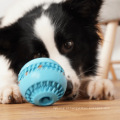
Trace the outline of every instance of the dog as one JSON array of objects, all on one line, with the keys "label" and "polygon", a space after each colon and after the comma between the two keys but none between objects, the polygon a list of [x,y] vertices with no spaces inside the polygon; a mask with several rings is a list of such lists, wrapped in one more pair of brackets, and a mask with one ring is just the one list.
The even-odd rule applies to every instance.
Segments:
[{"label": "dog", "polygon": [[18,85],[17,80],[18,74],[23,65],[29,61],[33,59],[38,58],[45,57],[53,59],[61,65],[65,71],[65,75],[67,80],[67,89],[65,94],[63,98],[65,100],[75,100],[80,96],[84,96],[85,98],[98,100],[103,99],[114,99],[114,87],[110,80],[97,79],[98,57],[98,50],[101,40],[98,34],[97,24],[98,23],[97,19],[101,5],[102,5],[102,0],[48,0],[21,0],[13,6],[1,19],[0,26],[0,103],[4,104],[15,103],[21,103],[24,101],[20,94]]}]

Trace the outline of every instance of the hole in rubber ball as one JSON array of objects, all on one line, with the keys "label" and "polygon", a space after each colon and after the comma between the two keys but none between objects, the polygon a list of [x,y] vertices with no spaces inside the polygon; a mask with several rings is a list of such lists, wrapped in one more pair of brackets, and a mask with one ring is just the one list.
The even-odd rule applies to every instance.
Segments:
[{"label": "hole in rubber ball", "polygon": [[54,103],[53,99],[52,99],[49,97],[43,97],[45,98],[41,98],[39,101],[41,105],[45,106],[50,105]]},{"label": "hole in rubber ball", "polygon": [[45,97],[41,99],[40,102],[45,103],[49,102],[51,99],[49,97]]}]

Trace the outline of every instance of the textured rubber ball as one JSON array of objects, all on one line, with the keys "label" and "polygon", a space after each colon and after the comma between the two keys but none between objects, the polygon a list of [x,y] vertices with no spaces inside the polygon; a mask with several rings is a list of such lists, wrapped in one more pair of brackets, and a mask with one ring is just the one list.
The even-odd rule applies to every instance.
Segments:
[{"label": "textured rubber ball", "polygon": [[18,83],[20,90],[21,93],[24,98],[29,102],[35,105],[42,106],[46,106],[54,104],[54,103],[62,98],[66,90],[67,86],[67,80],[66,80],[64,71],[62,67],[56,62],[48,58],[37,58],[25,64],[21,70],[18,76]]}]

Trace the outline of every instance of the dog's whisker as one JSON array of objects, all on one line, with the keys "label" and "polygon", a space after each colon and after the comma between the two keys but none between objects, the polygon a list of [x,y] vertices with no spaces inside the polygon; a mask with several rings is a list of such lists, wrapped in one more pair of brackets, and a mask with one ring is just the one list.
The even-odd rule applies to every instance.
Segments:
[{"label": "dog's whisker", "polygon": [[85,71],[83,72],[79,75],[78,76],[80,77],[86,73],[94,70],[91,69],[97,65],[94,65],[92,66]]}]

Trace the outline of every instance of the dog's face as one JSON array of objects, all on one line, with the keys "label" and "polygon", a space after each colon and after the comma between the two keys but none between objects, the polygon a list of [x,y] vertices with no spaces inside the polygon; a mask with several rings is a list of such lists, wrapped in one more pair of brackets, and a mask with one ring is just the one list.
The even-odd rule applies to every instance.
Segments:
[{"label": "dog's face", "polygon": [[[22,66],[27,62],[32,59],[40,57],[48,57],[54,60],[60,64],[63,68],[65,70],[65,74],[68,81],[68,86],[66,94],[67,98],[73,99],[78,96],[79,89],[81,76],[88,76],[95,75],[96,73],[97,57],[96,59],[97,54],[97,50],[99,39],[97,34],[96,23],[96,18],[101,4],[101,0],[95,0],[91,1],[87,0],[71,0],[63,1],[61,2],[57,3],[43,4],[39,6],[34,8],[30,11],[26,13],[23,17],[19,18],[18,21],[7,27],[4,27],[0,30],[2,39],[0,43],[1,48],[0,53],[6,55],[6,57],[10,59],[11,63],[11,69],[12,67],[17,74]],[[4,44],[2,41],[4,39]]]}]

